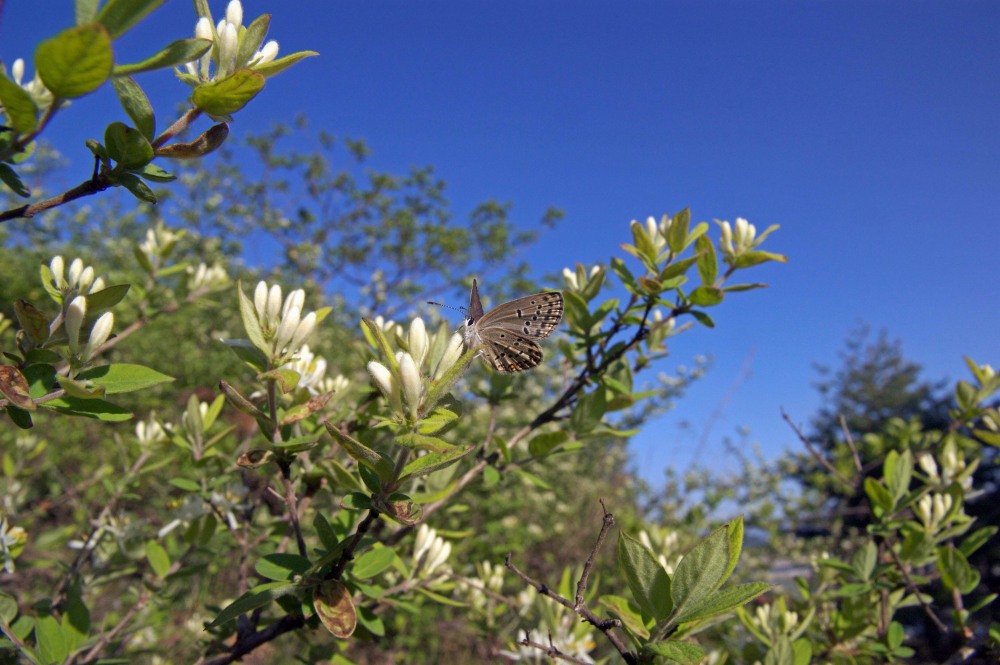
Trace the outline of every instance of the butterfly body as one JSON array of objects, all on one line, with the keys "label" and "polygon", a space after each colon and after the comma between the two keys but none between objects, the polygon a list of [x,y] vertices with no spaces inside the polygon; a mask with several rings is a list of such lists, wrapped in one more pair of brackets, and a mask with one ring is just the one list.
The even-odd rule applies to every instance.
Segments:
[{"label": "butterfly body", "polygon": [[558,292],[545,292],[523,297],[500,305],[484,313],[479,296],[477,283],[474,278],[464,334],[467,347],[481,347],[480,356],[489,367],[503,373],[514,373],[524,371],[538,365],[543,357],[542,349],[535,340],[546,338],[556,329],[561,319],[564,307],[563,295]]}]

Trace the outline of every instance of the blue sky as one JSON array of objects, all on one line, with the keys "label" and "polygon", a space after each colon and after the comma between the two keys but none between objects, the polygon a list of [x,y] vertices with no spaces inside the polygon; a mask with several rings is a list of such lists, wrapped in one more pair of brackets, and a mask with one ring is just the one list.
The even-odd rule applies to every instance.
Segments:
[{"label": "blue sky", "polygon": [[[520,1],[334,2],[322,0],[247,3],[246,16],[272,11],[271,36],[285,52],[312,48],[322,53],[271,81],[231,128],[237,134],[306,112],[313,124],[341,136],[364,137],[374,150],[373,167],[394,172],[430,163],[445,180],[457,220],[486,198],[512,201],[517,222],[532,225],[549,204],[564,208],[567,218],[528,255],[540,275],[570,265],[608,260],[629,237],[628,221],[691,207],[695,220],[746,218],[760,229],[782,225],[764,246],[791,259],[744,274],[771,286],[766,290],[735,295],[714,312],[716,330],[697,329],[676,339],[667,368],[703,353],[715,357],[713,370],[689,395],[634,443],[636,461],[654,481],[660,468],[721,460],[722,440],[744,426],[769,455],[796,444],[780,417],[781,408],[805,422],[818,406],[812,362],[834,363],[846,337],[862,320],[902,341],[905,355],[925,366],[927,379],[966,377],[962,355],[1000,365],[1000,300],[996,264],[1000,254],[1000,8],[997,2],[667,2]],[[0,29],[0,58],[29,57],[38,39],[72,23],[71,1],[5,2]],[[190,2],[171,0],[117,46],[135,60],[159,43],[193,34],[194,17]],[[68,156],[85,160],[82,139],[103,133],[99,120],[115,103],[111,90],[101,90],[59,119],[49,136]],[[163,115],[187,90],[164,72],[139,79]],[[483,276],[484,291],[502,274]],[[225,3],[209,0],[218,17]]]}]

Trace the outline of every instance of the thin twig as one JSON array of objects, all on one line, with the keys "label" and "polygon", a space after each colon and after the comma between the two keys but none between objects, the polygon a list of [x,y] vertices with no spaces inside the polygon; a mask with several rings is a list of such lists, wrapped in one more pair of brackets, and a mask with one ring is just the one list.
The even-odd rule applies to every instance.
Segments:
[{"label": "thin twig", "polygon": [[848,428],[845,416],[841,413],[839,416],[839,422],[847,444],[852,454],[856,469],[859,473],[863,471],[863,466],[856,446],[854,442],[852,434]]},{"label": "thin twig", "polygon": [[901,572],[907,587],[918,600],[924,612],[939,630],[943,634],[947,634],[948,630],[941,620],[937,617],[930,605],[925,601],[916,583],[912,580],[907,567],[899,557],[893,546],[886,546],[886,550],[892,558],[897,569]]},{"label": "thin twig", "polygon": [[592,661],[586,661],[564,653],[555,646],[552,641],[551,634],[549,636],[549,645],[545,645],[534,641],[530,639],[530,635],[526,630],[525,636],[518,644],[524,646],[534,648],[542,651],[551,658],[579,665],[589,665]]},{"label": "thin twig", "polygon": [[575,608],[579,608],[583,606],[584,602],[584,596],[589,579],[589,576],[595,564],[597,554],[604,542],[607,534],[611,528],[615,523],[614,515],[607,511],[603,499],[599,499],[603,512],[602,526],[595,545],[587,559],[584,566],[579,580],[577,586],[575,602]]},{"label": "thin twig", "polygon": [[785,421],[793,430],[799,439],[805,446],[812,457],[845,485],[852,490],[855,488],[855,484],[835,467],[823,456],[816,449],[810,441],[792,421],[789,415],[782,409],[781,411],[782,417]]}]

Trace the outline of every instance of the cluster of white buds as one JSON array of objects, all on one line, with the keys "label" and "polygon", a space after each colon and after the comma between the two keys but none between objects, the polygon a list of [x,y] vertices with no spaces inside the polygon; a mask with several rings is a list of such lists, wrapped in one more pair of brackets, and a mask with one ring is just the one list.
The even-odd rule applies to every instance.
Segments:
[{"label": "cluster of white buds", "polygon": [[86,363],[94,356],[99,347],[105,343],[109,337],[114,323],[113,313],[107,311],[97,319],[92,327],[87,341],[81,351],[79,344],[81,327],[86,315],[86,299],[82,296],[76,296],[70,303],[66,310],[64,318],[64,326],[67,336],[67,340],[71,351],[81,363]]},{"label": "cluster of white buds", "polygon": [[451,543],[438,536],[435,530],[421,524],[418,528],[415,539],[413,558],[413,566],[411,576],[415,578],[426,579],[447,571],[446,563],[450,555],[452,548]]},{"label": "cluster of white buds", "polygon": [[[412,420],[417,418],[426,393],[425,384],[421,368],[429,358],[430,340],[423,320],[418,317],[411,322],[406,339],[407,351],[400,351],[395,354],[397,373],[378,361],[370,361],[367,366],[368,371],[376,385],[389,402],[395,412],[408,417]],[[462,337],[456,333],[451,337],[441,358],[429,374],[432,379],[440,377],[455,365],[461,356],[463,348]],[[385,332],[378,318],[375,323]]]},{"label": "cluster of white buds", "polygon": [[960,453],[953,439],[948,438],[942,448],[937,460],[929,453],[921,455],[918,459],[918,464],[927,475],[930,483],[943,489],[953,482],[957,482],[965,489],[969,491],[972,487],[972,474],[978,466],[978,460],[974,460],[971,464]]},{"label": "cluster of white buds", "polygon": [[603,266],[599,265],[595,265],[588,270],[583,266],[578,263],[576,269],[572,270],[568,267],[563,269],[562,273],[565,280],[570,289],[574,291],[578,291],[587,286],[593,278],[599,275],[603,271]]},{"label": "cluster of white buds", "polygon": [[925,495],[917,502],[915,512],[928,532],[934,532],[941,524],[945,517],[951,509],[953,504],[953,499],[949,494],[934,493]]},{"label": "cluster of white buds", "polygon": [[305,343],[296,354],[296,358],[285,364],[283,368],[297,372],[300,376],[298,387],[306,389],[312,394],[318,394],[324,381],[327,364],[326,359],[313,353]]},{"label": "cluster of white buds", "polygon": [[52,277],[52,287],[62,295],[64,299],[78,295],[85,295],[102,290],[105,286],[103,278],[96,276],[93,267],[84,265],[82,259],[76,258],[71,261],[67,269],[63,258],[58,255],[52,258],[48,266]]},{"label": "cluster of white buds", "polygon": [[[186,72],[202,82],[225,78],[237,70],[245,68],[249,69],[272,62],[277,56],[279,49],[277,41],[271,40],[265,43],[259,50],[245,58],[239,59],[240,41],[247,31],[243,24],[243,9],[240,0],[231,0],[227,7],[224,18],[218,22],[214,29],[209,18],[201,17],[196,24],[194,37],[214,41],[214,46],[198,59],[185,64]],[[217,55],[214,75],[212,71],[213,53]]]},{"label": "cluster of white buds", "polygon": [[299,349],[316,328],[317,316],[315,312],[310,312],[303,317],[302,310],[304,305],[305,293],[302,289],[293,290],[282,303],[282,288],[276,284],[269,287],[262,281],[257,284],[254,294],[254,306],[265,341],[269,343],[273,361],[282,363]]},{"label": "cluster of white buds", "polygon": [[[554,628],[545,624],[526,632],[525,638],[535,644],[555,647],[561,653],[574,660],[571,662],[590,663],[595,662],[589,653],[597,647],[591,630],[587,628],[587,624],[575,620],[569,611],[561,614]],[[514,662],[536,663],[540,665],[551,661],[547,653],[543,650],[523,644],[519,641],[512,650],[504,650],[499,653]]]},{"label": "cluster of white buds", "polygon": [[154,228],[147,229],[145,239],[137,245],[139,250],[152,260],[169,256],[178,241],[184,234],[176,232],[168,228],[159,222]]},{"label": "cluster of white buds", "polygon": [[728,221],[717,221],[721,229],[721,236],[719,247],[727,263],[732,263],[741,255],[756,249],[776,226],[770,227],[758,237],[756,227],[743,218],[736,218],[735,230]]},{"label": "cluster of white buds", "polygon": [[135,432],[137,440],[140,445],[144,447],[166,441],[169,437],[160,422],[156,419],[155,412],[152,412],[147,419],[136,423]]},{"label": "cluster of white buds", "polygon": [[[44,111],[52,104],[53,96],[51,92],[47,89],[36,71],[35,76],[29,81],[23,82],[25,70],[25,61],[21,58],[16,58],[11,67],[11,74],[10,78],[26,92],[32,99],[38,109]],[[6,76],[6,68],[4,68],[4,73]]]},{"label": "cluster of white buds", "polygon": [[785,636],[790,636],[796,631],[799,625],[799,617],[796,612],[788,610],[784,598],[779,598],[776,602],[771,604],[759,605],[751,619],[755,626],[773,641]]},{"label": "cluster of white buds", "polygon": [[189,292],[200,291],[213,291],[224,287],[228,285],[230,281],[229,277],[224,268],[220,264],[215,264],[210,267],[202,262],[196,267],[190,265],[187,269],[187,285]]},{"label": "cluster of white buds", "polygon": [[[671,531],[665,531],[651,535],[646,529],[639,531],[638,539],[645,547],[651,551],[668,574],[673,574],[675,568],[682,555],[676,551],[678,547],[678,541],[677,532]],[[675,559],[675,563],[669,563],[668,554]],[[656,542],[654,546],[654,539]]]}]

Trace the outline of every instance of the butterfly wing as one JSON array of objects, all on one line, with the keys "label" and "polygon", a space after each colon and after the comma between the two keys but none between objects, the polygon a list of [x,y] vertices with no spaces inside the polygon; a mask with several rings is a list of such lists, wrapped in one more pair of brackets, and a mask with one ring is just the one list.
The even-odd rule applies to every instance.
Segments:
[{"label": "butterfly wing", "polygon": [[515,373],[527,370],[539,364],[544,356],[541,347],[532,340],[524,338],[511,338],[509,342],[484,342],[482,347],[481,358],[487,365],[496,371],[503,373]]},{"label": "butterfly wing", "polygon": [[[482,358],[487,365],[502,373],[513,373],[527,370],[539,364],[543,357],[542,350],[534,340],[548,337],[557,328],[562,316],[564,305],[562,294],[558,292],[549,292],[523,297],[498,306],[486,313],[479,320],[473,319],[474,337],[483,347]],[[474,288],[472,303],[476,304],[478,293]]]}]

